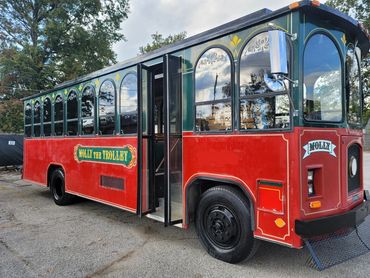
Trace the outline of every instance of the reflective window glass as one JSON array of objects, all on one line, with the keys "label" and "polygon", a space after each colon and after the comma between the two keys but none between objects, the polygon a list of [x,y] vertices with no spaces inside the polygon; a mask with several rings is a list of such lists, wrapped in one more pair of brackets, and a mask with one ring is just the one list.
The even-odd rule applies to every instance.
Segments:
[{"label": "reflective window glass", "polygon": [[226,51],[220,48],[212,48],[205,52],[198,61],[195,70],[195,87],[196,121],[196,131],[220,131],[231,130],[232,126],[231,95],[232,97],[231,74],[231,60]]},{"label": "reflective window glass", "polygon": [[25,109],[25,125],[24,132],[26,137],[31,137],[32,125],[32,106],[28,103],[27,102]]},{"label": "reflective window glass", "polygon": [[354,49],[350,48],[347,52],[346,59],[346,90],[347,100],[348,122],[352,124],[361,124],[361,102],[360,79],[360,75],[359,62],[356,54]]},{"label": "reflective window glass", "polygon": [[41,111],[41,106],[39,101],[36,101],[34,105],[34,136],[36,137],[40,137],[40,129]]},{"label": "reflective window glass", "polygon": [[28,125],[32,123],[32,108],[30,104],[27,104],[25,108],[25,124]]},{"label": "reflective window glass", "polygon": [[40,124],[36,124],[35,126],[34,124],[34,136],[36,137],[40,137]]},{"label": "reflective window glass", "polygon": [[54,129],[55,135],[59,136],[63,135],[63,126],[64,128],[63,119],[63,115],[64,111],[63,104],[63,97],[60,95],[58,95],[55,100],[54,109]]},{"label": "reflective window glass", "polygon": [[115,88],[113,82],[109,80],[105,80],[102,84],[100,88],[99,95],[99,134],[115,134],[115,96],[116,98]]},{"label": "reflective window glass", "polygon": [[34,123],[36,124],[40,123],[40,116],[41,110],[41,106],[39,101],[36,101],[34,105]]},{"label": "reflective window glass", "polygon": [[31,137],[31,130],[32,132],[31,126],[25,126],[25,136],[27,137]]},{"label": "reflective window glass", "polygon": [[274,96],[254,98],[249,98],[241,99],[240,104],[240,128],[245,130],[248,129],[260,129],[285,128],[289,128],[290,120],[289,114],[290,106],[289,99],[287,95],[277,95],[279,96]]},{"label": "reflective window glass", "polygon": [[51,134],[51,102],[50,98],[46,98],[43,103],[43,120],[44,136],[50,136]]},{"label": "reflective window glass", "polygon": [[321,121],[340,122],[342,119],[342,90],[341,67],[341,60],[337,49],[332,40],[323,34],[316,34],[310,38],[306,45],[304,56],[304,82],[303,86],[304,100],[304,116],[306,120],[315,121]]},{"label": "reflective window glass", "polygon": [[196,97],[196,102],[211,101],[230,98],[231,96],[231,63],[230,59],[228,55],[223,49],[217,48],[212,48],[204,53],[199,60],[196,67],[195,77],[196,81],[195,85]]},{"label": "reflective window glass", "polygon": [[94,123],[95,107],[95,92],[93,87],[89,86],[84,89],[82,93],[81,106],[81,116],[82,134],[88,135],[89,134],[94,134],[95,127]]},{"label": "reflective window glass", "polygon": [[67,100],[67,135],[73,136],[78,134],[78,101],[77,94],[75,91],[71,91],[68,95]]},{"label": "reflective window glass", "polygon": [[56,98],[54,108],[55,117],[55,121],[59,121],[63,120],[63,99],[59,94]]},{"label": "reflective window glass", "polygon": [[67,101],[67,119],[74,119],[78,118],[78,103],[77,94],[75,91],[71,91],[68,96]]},{"label": "reflective window glass", "polygon": [[[264,32],[255,36],[247,43],[242,52],[240,59],[240,130],[256,129],[257,130],[283,128],[289,128],[290,124],[290,106],[288,94],[289,92],[289,83],[283,83],[283,91],[276,93],[269,89],[266,83],[270,81],[272,77],[271,75],[270,54],[269,37],[268,32]],[[286,52],[289,53],[289,48]]]},{"label": "reflective window glass", "polygon": [[137,131],[137,110],[138,106],[137,101],[137,78],[136,73],[128,73],[124,78],[121,85],[120,90],[120,117],[121,133],[125,134],[136,133]]},{"label": "reflective window glass", "polygon": [[231,129],[231,103],[214,103],[216,104],[200,105],[196,105],[196,127],[201,131],[220,130],[224,130]]},{"label": "reflective window glass", "polygon": [[269,39],[268,32],[264,32],[257,35],[250,40],[243,50],[240,61],[240,97],[256,94],[261,94],[271,92],[267,87],[264,81],[264,75],[270,75],[271,71],[270,62],[270,58]]},{"label": "reflective window glass", "polygon": [[51,122],[51,102],[50,98],[46,98],[44,101],[43,106],[43,119],[44,123],[47,122]]}]

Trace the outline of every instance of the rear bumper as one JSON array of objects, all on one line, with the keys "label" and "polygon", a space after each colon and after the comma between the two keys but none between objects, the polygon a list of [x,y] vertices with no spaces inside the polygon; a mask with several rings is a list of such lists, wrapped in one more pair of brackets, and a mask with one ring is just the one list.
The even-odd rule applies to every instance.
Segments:
[{"label": "rear bumper", "polygon": [[363,203],[349,211],[342,214],[310,220],[305,221],[297,220],[295,222],[295,233],[305,238],[308,238],[326,234],[335,232],[342,229],[347,228],[353,228],[361,224],[370,213],[370,195],[368,191],[365,191],[365,200]]}]

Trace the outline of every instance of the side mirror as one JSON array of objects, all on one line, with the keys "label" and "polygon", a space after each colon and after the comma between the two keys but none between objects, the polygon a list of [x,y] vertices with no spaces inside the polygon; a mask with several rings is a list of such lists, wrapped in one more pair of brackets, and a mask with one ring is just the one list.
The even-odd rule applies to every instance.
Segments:
[{"label": "side mirror", "polygon": [[286,36],[285,32],[278,30],[270,30],[272,31],[268,31],[269,37],[270,54],[271,74],[286,75],[288,74],[287,61],[287,49]]}]

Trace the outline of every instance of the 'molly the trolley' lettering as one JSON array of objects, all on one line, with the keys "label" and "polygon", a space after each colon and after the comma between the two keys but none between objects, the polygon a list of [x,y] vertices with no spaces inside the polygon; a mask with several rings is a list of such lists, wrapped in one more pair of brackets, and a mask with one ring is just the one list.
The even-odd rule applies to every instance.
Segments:
[{"label": "'molly the trolley' lettering", "polygon": [[[264,9],[159,50],[58,85],[53,89],[24,99],[24,179],[50,188],[56,205],[68,205],[77,195],[163,222],[165,226],[175,225],[184,229],[194,224],[201,241],[211,255],[221,260],[236,263],[253,256],[261,239],[294,248],[312,244],[314,238],[348,233],[366,220],[370,211],[369,194],[364,190],[363,177],[362,87],[359,64],[369,51],[369,35],[354,19],[316,1],[301,1],[275,11]],[[320,267],[319,256],[314,256],[316,264]]]}]

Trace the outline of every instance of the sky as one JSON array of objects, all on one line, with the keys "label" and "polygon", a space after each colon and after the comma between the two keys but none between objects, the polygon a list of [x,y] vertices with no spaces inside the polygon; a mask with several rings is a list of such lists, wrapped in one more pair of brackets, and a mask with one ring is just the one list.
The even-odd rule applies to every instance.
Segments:
[{"label": "sky", "polygon": [[130,0],[130,12],[127,19],[121,23],[121,29],[127,41],[122,41],[113,45],[113,49],[117,54],[117,61],[119,62],[136,56],[139,51],[139,47],[151,42],[151,34],[158,32],[166,36],[179,33],[183,31],[187,32],[188,37],[218,26],[243,16],[264,8],[275,10],[288,5],[295,0]]}]

